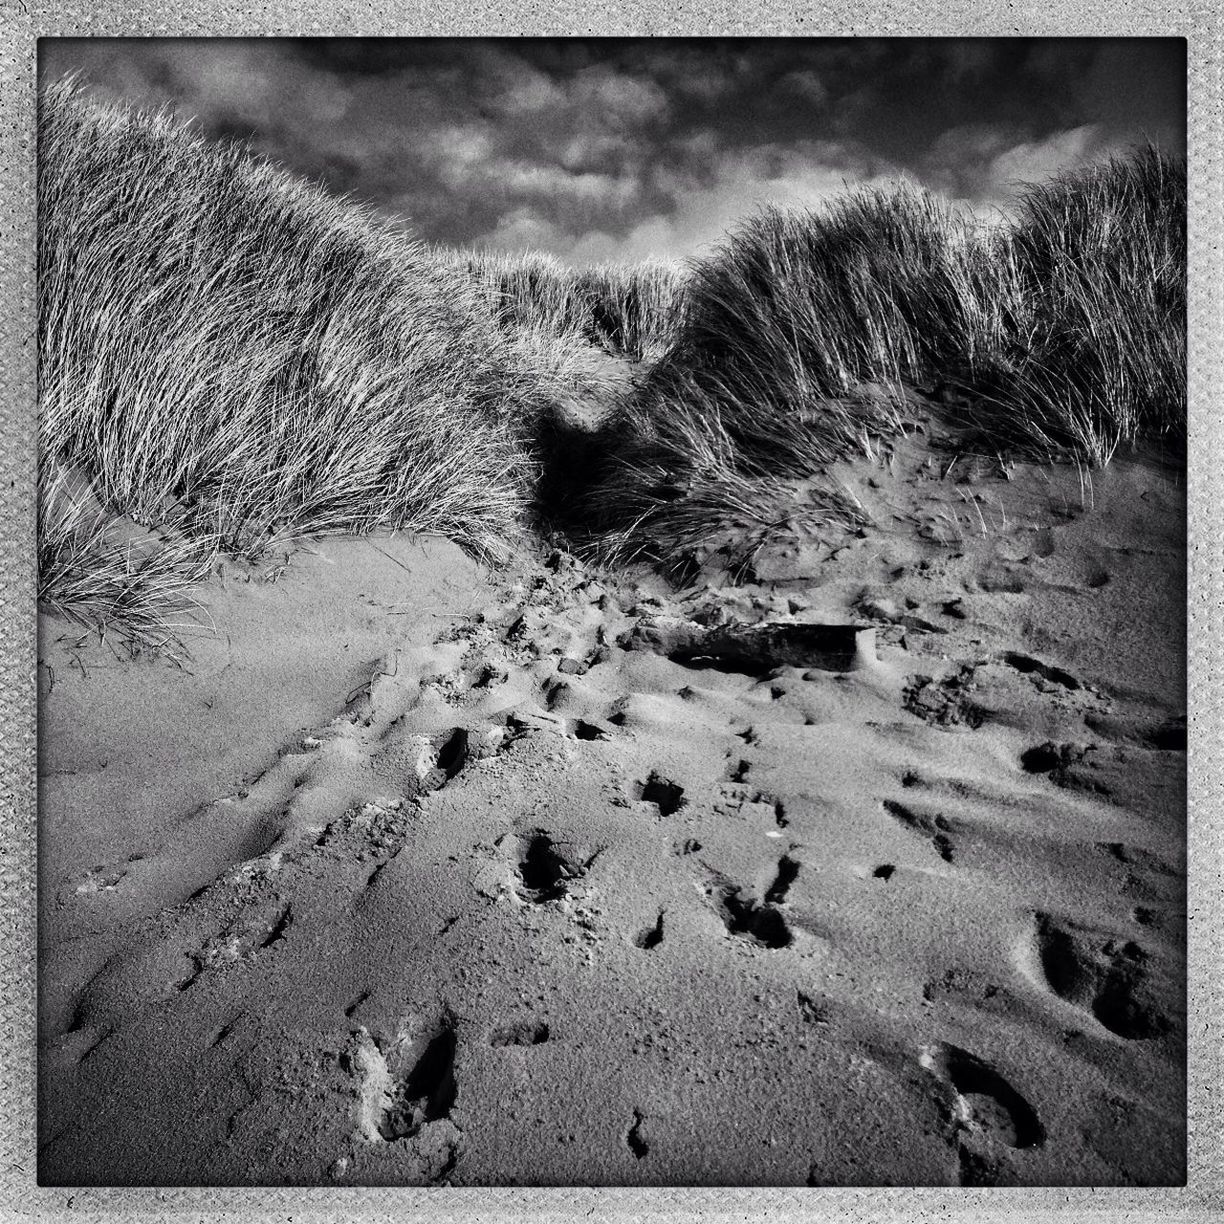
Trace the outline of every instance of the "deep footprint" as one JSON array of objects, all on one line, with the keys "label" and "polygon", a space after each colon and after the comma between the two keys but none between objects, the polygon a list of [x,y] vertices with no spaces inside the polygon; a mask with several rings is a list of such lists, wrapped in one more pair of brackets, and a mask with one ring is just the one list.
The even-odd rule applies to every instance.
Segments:
[{"label": "deep footprint", "polygon": [[412,1137],[427,1123],[448,1117],[456,1098],[454,1067],[457,1042],[453,1024],[445,1019],[423,1045],[420,1040],[399,1043],[385,1054],[380,1043],[366,1036],[356,1052],[355,1061],[364,1078],[364,1129],[368,1139],[394,1142]]},{"label": "deep footprint", "polygon": [[1090,941],[1087,932],[1076,933],[1047,914],[1037,914],[1035,938],[1041,970],[1051,991],[1063,1000],[1091,1013],[1104,1028],[1127,1041],[1155,1038],[1169,1031],[1170,1022],[1147,996],[1147,953],[1134,941],[1100,935]]},{"label": "deep footprint", "polygon": [[636,946],[644,950],[651,950],[658,946],[663,941],[664,927],[664,911],[660,910],[654,925],[641,931],[634,941]]},{"label": "deep footprint", "polygon": [[641,1111],[634,1109],[633,1122],[626,1134],[625,1139],[626,1144],[637,1160],[641,1160],[649,1153],[649,1145],[641,1134],[641,1127],[644,1117]]},{"label": "deep footprint", "polygon": [[774,882],[767,891],[765,895],[765,903],[770,904],[782,904],[785,900],[790,888],[798,876],[800,866],[799,862],[788,855],[784,855],[779,861],[777,875]]},{"label": "deep footprint", "polygon": [[636,798],[641,801],[651,803],[658,807],[661,816],[669,816],[675,814],[686,802],[684,788],[653,771],[645,782],[639,783],[636,789]]},{"label": "deep footprint", "polygon": [[794,936],[784,916],[775,903],[767,901],[763,904],[752,897],[741,895],[743,890],[716,874],[715,883],[708,891],[714,898],[720,917],[729,933],[772,949],[780,949],[792,945]]},{"label": "deep footprint", "polygon": [[1028,749],[1021,756],[1021,767],[1028,773],[1049,773],[1064,769],[1081,761],[1093,746],[1079,743],[1056,743],[1052,741],[1046,741],[1041,744]]},{"label": "deep footprint", "polygon": [[[958,1132],[975,1142],[997,1143],[1015,1149],[1039,1147],[1045,1140],[1045,1131],[1034,1109],[997,1071],[971,1053],[952,1045],[939,1044],[924,1048],[920,1058],[921,1065],[949,1085],[955,1094],[952,1102],[953,1122]],[[962,1180],[965,1174],[965,1158],[962,1148]]]},{"label": "deep footprint", "polygon": [[1070,673],[1059,667],[1045,663],[1030,656],[1014,651],[1006,651],[1000,656],[1000,660],[1022,674],[1035,675],[1042,679],[1059,685],[1071,691],[1079,690],[1082,686],[1079,680]]},{"label": "deep footprint", "polygon": [[516,869],[520,883],[517,891],[522,899],[533,904],[541,904],[562,899],[567,895],[569,881],[582,877],[598,856],[599,850],[584,864],[574,864],[561,855],[547,832],[537,829],[529,834]]},{"label": "deep footprint", "polygon": [[445,739],[438,748],[437,767],[444,775],[447,781],[453,778],[465,764],[469,754],[469,732],[462,728],[455,728]]}]

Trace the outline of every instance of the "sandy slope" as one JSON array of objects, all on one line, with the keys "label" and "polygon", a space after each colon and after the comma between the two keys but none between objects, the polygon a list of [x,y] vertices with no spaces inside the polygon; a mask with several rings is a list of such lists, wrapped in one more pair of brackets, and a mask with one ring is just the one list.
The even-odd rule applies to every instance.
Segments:
[{"label": "sandy slope", "polygon": [[[1184,500],[1177,473],[1149,461],[1119,460],[1084,491],[1075,471],[1000,470],[916,438],[887,467],[862,464],[840,472],[873,521],[862,533],[824,540],[805,524],[798,490],[789,533],[755,555],[748,583],[730,587],[715,566],[680,593],[646,574],[599,576],[563,553],[487,578],[442,544],[392,567],[359,542],[325,549],[351,577],[329,585],[297,557],[282,582],[211,599],[228,648],[200,644],[194,678],[149,662],[102,670],[97,645],[76,669],[48,625],[42,653],[56,677],[44,700],[42,1088],[40,1179],[49,1183],[856,1184],[1178,1183],[1184,1172]],[[664,617],[875,626],[875,660],[848,672],[785,666],[755,674],[679,662],[629,645]]]}]

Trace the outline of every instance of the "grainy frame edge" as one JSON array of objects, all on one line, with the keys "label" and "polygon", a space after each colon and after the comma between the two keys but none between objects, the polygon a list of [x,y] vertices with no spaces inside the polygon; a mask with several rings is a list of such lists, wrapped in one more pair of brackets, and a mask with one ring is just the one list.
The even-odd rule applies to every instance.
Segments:
[{"label": "grainy frame edge", "polygon": [[[879,1],[807,8],[763,0],[750,12],[718,0],[656,0],[652,7],[573,0],[545,8],[529,0],[510,0],[480,8],[429,0],[361,4],[359,0],[280,0],[254,11],[228,0],[166,0],[126,6],[113,0],[0,0],[0,289],[6,308],[0,319],[0,799],[0,1019],[7,1047],[0,1061],[0,1219],[219,1219],[311,1221],[337,1219],[521,1220],[620,1219],[853,1219],[1204,1220],[1224,1215],[1224,1063],[1214,1029],[1222,994],[1221,830],[1212,824],[1224,794],[1220,679],[1224,654],[1224,513],[1219,484],[1224,458],[1220,387],[1224,381],[1224,222],[1224,100],[1221,95],[1221,17],[1213,4],[1114,0],[1089,19],[1050,3]],[[1187,37],[1190,81],[1190,348],[1189,576],[1190,1156],[1188,1188],[1156,1191],[1036,1189],[1019,1191],[887,1190],[316,1190],[185,1189],[43,1190],[34,1186],[35,783],[34,448],[34,74],[38,36],[466,35],[577,34],[682,35],[1037,35],[1162,35]]]}]

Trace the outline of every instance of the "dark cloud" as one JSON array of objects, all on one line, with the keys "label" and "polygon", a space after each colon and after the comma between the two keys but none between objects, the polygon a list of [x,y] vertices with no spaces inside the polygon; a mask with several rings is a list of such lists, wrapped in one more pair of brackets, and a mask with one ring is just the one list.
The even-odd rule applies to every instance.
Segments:
[{"label": "dark cloud", "polygon": [[43,40],[43,77],[81,69],[98,95],[146,104],[170,103],[213,136],[248,139],[258,151],[315,180],[404,218],[428,241],[540,246],[572,259],[688,255],[711,243],[757,203],[814,204],[849,185],[878,182],[902,172],[981,209],[1009,204],[1017,184],[1148,137],[1180,153],[1185,145],[1185,42],[1178,40],[631,40],[350,40],[89,40]]}]

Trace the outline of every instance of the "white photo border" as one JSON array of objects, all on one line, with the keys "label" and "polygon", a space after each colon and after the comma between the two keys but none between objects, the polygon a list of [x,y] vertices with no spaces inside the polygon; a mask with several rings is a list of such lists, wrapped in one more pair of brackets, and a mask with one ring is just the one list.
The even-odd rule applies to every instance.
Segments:
[{"label": "white photo border", "polygon": [[[0,893],[0,1199],[0,1220],[215,1220],[288,1221],[427,1219],[433,1224],[483,1220],[898,1220],[1202,1220],[1224,1218],[1224,1061],[1218,1034],[1224,976],[1224,818],[1224,692],[1219,680],[1224,672],[1224,413],[1224,93],[1221,88],[1223,10],[1206,3],[1106,0],[1089,16],[1054,3],[898,0],[793,5],[768,0],[746,7],[721,0],[584,0],[449,3],[444,0],[282,0],[251,7],[228,0],[147,0],[129,5],[109,0],[0,0],[0,367]],[[872,1189],[620,1189],[38,1188],[35,1182],[36,794],[35,446],[35,83],[38,38],[303,36],[720,36],[1179,37],[1187,39],[1189,208],[1189,369],[1188,552],[1189,1169],[1186,1188]]]}]

